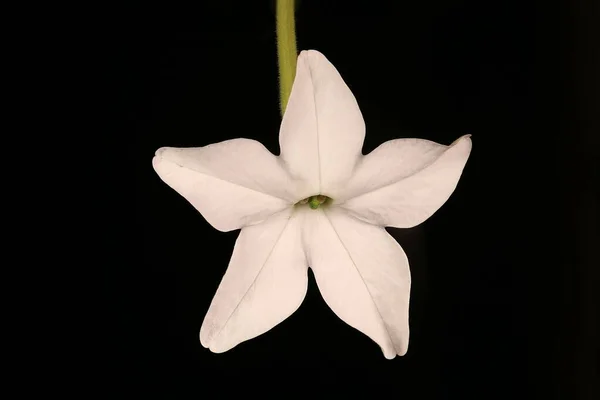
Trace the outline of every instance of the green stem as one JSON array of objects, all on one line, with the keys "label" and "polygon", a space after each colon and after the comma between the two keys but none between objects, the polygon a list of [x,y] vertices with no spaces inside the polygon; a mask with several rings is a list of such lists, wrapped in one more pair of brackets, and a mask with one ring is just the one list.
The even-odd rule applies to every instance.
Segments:
[{"label": "green stem", "polygon": [[291,91],[296,71],[297,55],[294,12],[294,0],[277,0],[276,7],[276,21],[277,43],[279,73],[280,95],[280,104],[282,117],[285,111]]}]

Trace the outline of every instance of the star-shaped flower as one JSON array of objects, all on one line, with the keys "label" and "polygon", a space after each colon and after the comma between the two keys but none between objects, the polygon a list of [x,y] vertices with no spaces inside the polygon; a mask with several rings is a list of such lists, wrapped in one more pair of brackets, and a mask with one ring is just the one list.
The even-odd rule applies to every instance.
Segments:
[{"label": "star-shaped flower", "polygon": [[407,353],[409,334],[410,270],[405,252],[383,227],[410,228],[423,222],[442,206],[455,189],[471,150],[471,139],[465,135],[449,146],[422,139],[396,139],[384,143],[367,155],[361,153],[365,132],[365,125],[355,98],[333,65],[319,52],[310,49],[299,54],[295,80],[280,130],[280,156],[273,155],[259,142],[248,139],[235,139],[196,148],[160,148],[153,160],[153,165],[160,178],[190,202],[220,232],[241,229],[229,265],[211,304],[200,331],[201,345],[219,354],[272,329],[299,308],[307,292],[307,269],[312,268],[320,291],[328,306],[344,321],[375,341],[388,359]]}]

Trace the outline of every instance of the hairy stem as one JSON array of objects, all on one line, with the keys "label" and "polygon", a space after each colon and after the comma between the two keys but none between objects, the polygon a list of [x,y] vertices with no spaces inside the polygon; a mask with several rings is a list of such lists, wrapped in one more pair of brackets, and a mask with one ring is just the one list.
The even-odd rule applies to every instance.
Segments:
[{"label": "hairy stem", "polygon": [[281,116],[283,116],[288,102],[296,72],[297,53],[295,27],[294,8],[294,0],[277,0],[276,7],[276,23],[277,45],[279,75]]}]

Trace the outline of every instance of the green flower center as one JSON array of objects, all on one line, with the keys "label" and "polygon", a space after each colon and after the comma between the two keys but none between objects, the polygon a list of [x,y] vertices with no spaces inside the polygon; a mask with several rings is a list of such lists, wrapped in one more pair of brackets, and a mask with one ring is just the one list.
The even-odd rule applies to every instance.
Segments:
[{"label": "green flower center", "polygon": [[308,204],[310,208],[314,210],[318,209],[321,205],[324,205],[331,201],[332,199],[326,196],[322,195],[314,195],[316,196],[311,196],[302,200],[295,204],[298,205]]}]

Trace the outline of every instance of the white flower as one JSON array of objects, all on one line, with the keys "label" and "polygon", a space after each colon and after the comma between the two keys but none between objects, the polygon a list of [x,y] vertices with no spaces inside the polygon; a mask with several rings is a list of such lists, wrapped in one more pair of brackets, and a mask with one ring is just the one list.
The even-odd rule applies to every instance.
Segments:
[{"label": "white flower", "polygon": [[[280,131],[281,156],[275,156],[256,140],[236,139],[196,148],[160,148],[153,160],[153,165],[160,178],[190,202],[219,231],[241,229],[229,265],[201,327],[200,338],[202,345],[217,353],[224,352],[247,340],[267,332],[298,309],[307,292],[307,268],[312,268],[320,291],[328,306],[344,321],[375,341],[388,359],[406,354],[409,337],[410,270],[405,252],[383,227],[410,228],[423,222],[441,207],[455,189],[471,150],[470,136],[463,136],[448,146],[422,139],[397,139],[386,142],[364,157],[361,152],[365,133],[365,125],[355,98],[333,65],[319,52],[311,50],[299,54],[295,79]],[[306,199],[318,195],[328,196],[327,201],[319,206],[324,198],[311,198],[315,210],[306,203]]]}]

